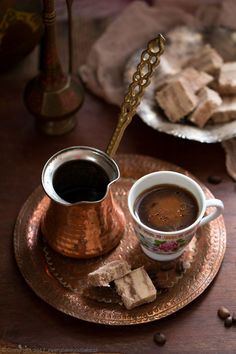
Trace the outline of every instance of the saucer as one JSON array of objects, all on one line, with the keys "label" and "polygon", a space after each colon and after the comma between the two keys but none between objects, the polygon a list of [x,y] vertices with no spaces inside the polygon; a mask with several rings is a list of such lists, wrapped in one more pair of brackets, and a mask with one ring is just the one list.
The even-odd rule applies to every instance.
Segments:
[{"label": "saucer", "polygon": [[[169,170],[180,172],[194,178],[191,174],[176,166],[167,162],[141,155],[118,155],[116,159],[122,176],[112,187],[114,197],[123,210],[126,217],[126,227],[124,235],[119,245],[109,253],[100,257],[84,260],[72,259],[59,254],[52,250],[45,242],[40,231],[40,225],[41,219],[49,205],[49,199],[43,191],[42,187],[38,187],[25,202],[18,216],[14,232],[14,245],[16,261],[23,276],[28,284],[37,295],[56,309],[79,319],[102,324],[113,325],[128,325],[145,323],[159,319],[169,315],[184,307],[200,295],[212,281],[218,272],[224,256],[226,245],[226,231],[222,215],[205,226],[200,228],[180,259],[172,262],[162,263],[150,259],[142,251],[134,232],[131,217],[128,212],[127,195],[133,183],[143,175],[154,171]],[[123,259],[130,263],[132,268],[144,266],[152,279],[158,293],[157,299],[152,303],[143,305],[132,310],[127,310],[121,303],[120,299],[112,288],[101,289],[87,289],[87,275],[102,265],[116,259]],[[210,191],[200,183],[207,198],[213,197]],[[182,271],[178,272],[179,264],[185,265]]]}]

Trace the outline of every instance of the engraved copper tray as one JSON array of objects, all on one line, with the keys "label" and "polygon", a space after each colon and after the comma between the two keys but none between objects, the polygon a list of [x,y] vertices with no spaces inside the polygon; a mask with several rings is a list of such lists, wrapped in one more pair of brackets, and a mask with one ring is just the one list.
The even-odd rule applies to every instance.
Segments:
[{"label": "engraved copper tray", "polygon": [[[70,259],[51,250],[44,242],[39,228],[41,218],[48,206],[49,200],[40,186],[36,189],[24,204],[17,219],[14,234],[14,245],[16,261],[25,280],[35,293],[49,304],[61,311],[77,318],[96,323],[114,325],[125,325],[138,324],[152,321],[162,318],[175,312],[191,302],[205,290],[218,272],[224,255],[226,244],[226,232],[223,217],[221,216],[207,225],[200,229],[181,258],[181,262],[185,265],[184,272],[177,272],[176,260],[167,266],[151,260],[142,253],[134,233],[130,216],[127,207],[127,193],[135,180],[145,174],[159,170],[171,170],[180,172],[191,176],[189,173],[174,165],[154,158],[137,155],[121,155],[116,158],[121,171],[122,178],[113,186],[114,196],[124,210],[127,221],[126,231],[119,245],[107,255],[87,260]],[[127,259],[133,268],[144,265],[158,290],[158,295],[156,301],[128,311],[119,302],[119,298],[113,289],[95,289],[92,294],[87,292],[86,278],[88,273],[107,262],[119,258]],[[206,197],[211,198],[212,194],[203,186]]]}]

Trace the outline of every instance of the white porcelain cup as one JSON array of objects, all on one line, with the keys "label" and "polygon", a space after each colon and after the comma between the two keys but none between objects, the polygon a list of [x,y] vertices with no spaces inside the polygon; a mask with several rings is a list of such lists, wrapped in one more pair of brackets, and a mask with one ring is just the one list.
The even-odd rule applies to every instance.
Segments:
[{"label": "white porcelain cup", "polygon": [[[169,171],[162,171],[148,174],[137,180],[131,188],[128,197],[128,207],[133,219],[135,232],[140,242],[141,248],[146,255],[155,260],[162,261],[168,261],[173,260],[180,256],[195,234],[198,228],[215,219],[223,212],[224,206],[222,201],[217,199],[206,199],[204,192],[198,183],[192,179],[180,173]],[[191,193],[195,198],[198,204],[198,215],[193,224],[181,230],[170,232],[159,231],[144,224],[139,218],[134,209],[136,200],[144,191],[156,186],[165,184],[166,186],[168,184],[177,186],[183,188]],[[205,216],[205,210],[210,207],[214,207],[214,210]]]}]

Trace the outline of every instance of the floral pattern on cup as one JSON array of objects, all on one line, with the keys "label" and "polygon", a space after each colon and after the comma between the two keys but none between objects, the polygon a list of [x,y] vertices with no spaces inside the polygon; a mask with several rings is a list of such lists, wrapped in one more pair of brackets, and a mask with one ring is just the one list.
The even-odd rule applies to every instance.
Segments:
[{"label": "floral pattern on cup", "polygon": [[171,241],[156,239],[153,241],[149,240],[143,235],[139,233],[139,238],[142,245],[150,251],[155,252],[163,253],[166,254],[170,254],[174,252],[178,251],[184,247],[188,242],[189,244],[189,240],[187,239],[180,238],[174,241]]}]

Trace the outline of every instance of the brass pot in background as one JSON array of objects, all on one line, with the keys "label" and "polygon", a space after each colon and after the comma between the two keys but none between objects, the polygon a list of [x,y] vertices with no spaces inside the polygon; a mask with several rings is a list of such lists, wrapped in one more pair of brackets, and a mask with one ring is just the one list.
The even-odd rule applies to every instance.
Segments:
[{"label": "brass pot in background", "polygon": [[25,104],[30,113],[35,116],[37,126],[40,130],[49,135],[60,135],[69,132],[76,124],[76,118],[75,114],[82,104],[84,95],[83,89],[80,81],[78,77],[73,76],[72,53],[73,46],[72,35],[72,14],[71,12],[72,0],[67,0],[68,18],[69,29],[68,30],[68,41],[69,71],[66,75],[62,69],[57,50],[56,35],[56,17],[54,0],[43,0],[43,12],[44,36],[41,48],[42,51],[41,56],[42,60],[41,67],[41,72],[27,84],[24,94],[24,98]]},{"label": "brass pot in background", "polygon": [[1,0],[0,3],[0,74],[12,68],[22,60],[26,55],[30,53],[39,42],[43,32],[43,26],[41,14],[41,1],[39,0],[30,1],[14,0]]}]

